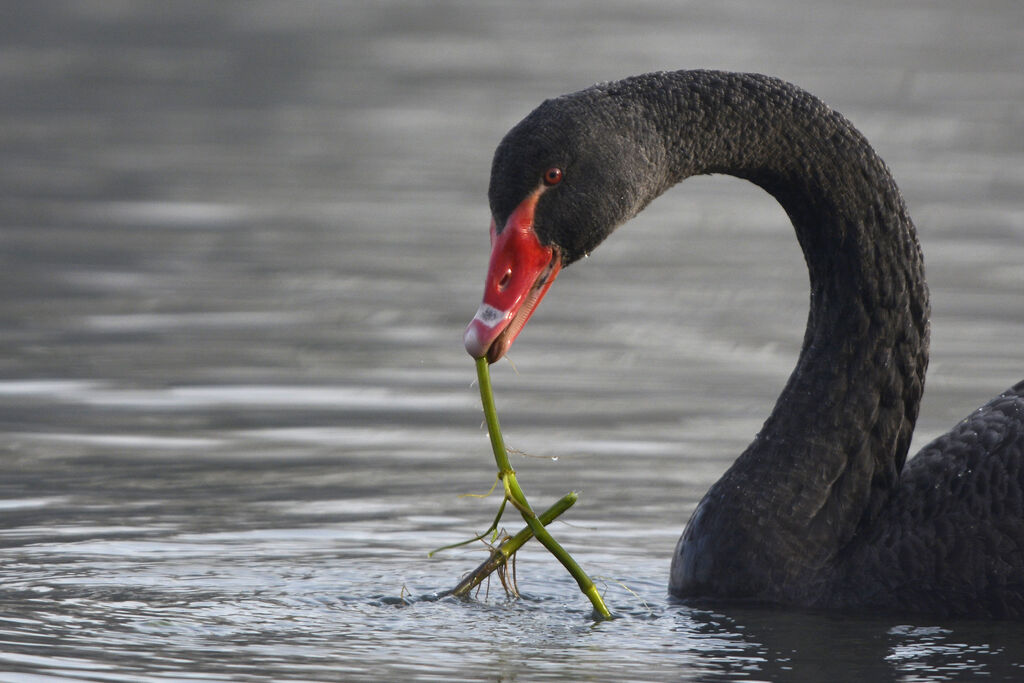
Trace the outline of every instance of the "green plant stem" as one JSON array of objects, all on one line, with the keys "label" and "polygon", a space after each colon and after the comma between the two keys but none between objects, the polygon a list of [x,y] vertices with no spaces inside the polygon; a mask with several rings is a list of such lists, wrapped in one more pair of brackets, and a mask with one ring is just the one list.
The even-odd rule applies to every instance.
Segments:
[{"label": "green plant stem", "polygon": [[507,499],[503,499],[494,520],[489,528],[480,534],[469,539],[437,548],[428,553],[428,557],[433,557],[433,555],[439,552],[450,549],[463,546],[483,539],[489,535],[494,534],[493,542],[497,536],[497,529],[506,506]]},{"label": "green plant stem", "polygon": [[[507,563],[508,559],[534,535],[532,529],[528,526],[492,550],[490,557],[468,575],[452,590],[451,594],[460,597],[466,595],[492,573]],[[557,501],[550,507],[538,516],[541,523],[546,526],[573,505],[578,499],[578,493],[570,492]]]},{"label": "green plant stem", "polygon": [[498,467],[499,476],[503,482],[507,498],[519,509],[526,523],[536,537],[562,564],[577,582],[582,592],[588,597],[597,613],[605,619],[610,619],[611,615],[593,582],[567,551],[563,549],[544,527],[530,506],[515,476],[515,471],[511,468],[499,425],[490,378],[488,361],[484,358],[477,358],[476,365],[479,387],[493,453]]}]

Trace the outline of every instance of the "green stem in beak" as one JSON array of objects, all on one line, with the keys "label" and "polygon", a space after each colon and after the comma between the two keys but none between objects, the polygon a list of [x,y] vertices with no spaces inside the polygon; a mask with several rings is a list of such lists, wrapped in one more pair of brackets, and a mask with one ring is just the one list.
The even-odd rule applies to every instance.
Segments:
[{"label": "green stem in beak", "polygon": [[521,513],[524,520],[535,536],[561,563],[577,582],[581,590],[591,602],[596,613],[603,619],[611,619],[611,614],[590,578],[565,549],[553,538],[533,511],[517,480],[515,471],[511,468],[498,421],[489,372],[489,364],[486,358],[482,357],[475,360],[481,398],[492,449],[498,469],[498,476],[502,479],[506,497]]}]

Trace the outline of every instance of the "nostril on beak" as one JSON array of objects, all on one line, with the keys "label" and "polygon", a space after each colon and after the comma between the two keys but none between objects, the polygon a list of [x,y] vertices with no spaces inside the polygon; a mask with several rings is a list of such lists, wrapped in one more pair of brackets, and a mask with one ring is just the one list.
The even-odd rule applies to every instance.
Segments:
[{"label": "nostril on beak", "polygon": [[511,280],[512,275],[512,271],[509,267],[506,271],[500,280],[497,284],[498,291],[504,291],[509,284]]}]

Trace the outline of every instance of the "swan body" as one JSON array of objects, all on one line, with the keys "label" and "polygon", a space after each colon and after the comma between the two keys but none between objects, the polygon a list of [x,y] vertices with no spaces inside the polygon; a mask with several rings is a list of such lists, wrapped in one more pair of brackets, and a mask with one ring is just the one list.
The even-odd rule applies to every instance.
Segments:
[{"label": "swan body", "polygon": [[505,353],[561,269],[592,251],[612,232],[667,189],[692,175],[722,173],[749,180],[776,197],[791,219],[810,274],[810,311],[798,363],[759,434],[697,506],[679,541],[672,561],[669,592],[690,600],[748,600],[814,608],[910,612],[969,617],[1024,618],[1024,381],[1007,390],[906,461],[920,402],[928,359],[929,307],[922,256],[913,224],[890,172],[865,139],[844,117],[798,87],[763,75],[684,70],[638,76],[545,101],[507,134],[495,153],[489,190],[492,248],[483,301],[464,338],[469,354],[495,362]]}]

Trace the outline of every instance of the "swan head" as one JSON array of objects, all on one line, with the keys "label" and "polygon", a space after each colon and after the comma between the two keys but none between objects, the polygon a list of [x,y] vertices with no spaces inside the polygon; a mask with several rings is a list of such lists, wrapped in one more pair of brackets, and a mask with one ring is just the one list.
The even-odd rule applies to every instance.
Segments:
[{"label": "swan head", "polygon": [[666,183],[664,142],[634,101],[598,87],[546,101],[508,132],[494,154],[489,187],[491,251],[483,299],[463,338],[467,351],[475,358],[485,357],[492,363],[504,356],[562,268],[589,254],[617,227],[636,214],[671,183]]}]

